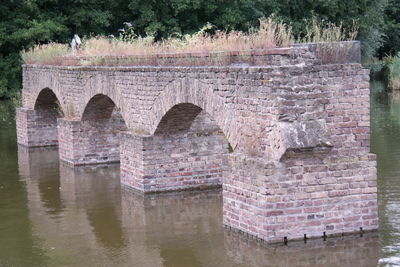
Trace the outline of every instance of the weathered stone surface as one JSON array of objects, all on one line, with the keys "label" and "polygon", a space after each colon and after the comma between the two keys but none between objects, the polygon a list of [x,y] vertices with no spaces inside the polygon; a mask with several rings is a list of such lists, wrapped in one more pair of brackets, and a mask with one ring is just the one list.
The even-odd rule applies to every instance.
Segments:
[{"label": "weathered stone surface", "polygon": [[183,107],[171,110],[162,120],[154,135],[142,135],[131,133],[125,133],[121,141],[121,182],[137,190],[144,192],[153,192],[210,188],[211,187],[221,187],[222,183],[223,168],[228,165],[228,142],[213,120],[194,106],[190,107],[186,107],[181,113]]},{"label": "weathered stone surface", "polygon": [[57,97],[50,89],[43,89],[36,99],[34,109],[17,109],[16,119],[17,129],[17,135],[18,143],[31,147],[52,146],[58,145],[57,118],[63,117],[59,108]]},{"label": "weathered stone surface", "polygon": [[284,156],[289,154],[314,151],[315,152],[319,152],[328,151],[333,146],[330,139],[330,134],[324,120],[319,121],[313,120],[303,122],[293,122],[281,121],[277,123],[274,129],[275,135],[276,158],[280,159]]},{"label": "weathered stone surface", "polygon": [[358,61],[357,51],[335,51],[342,56],[351,53],[347,59],[342,61],[324,59],[313,45],[289,48],[283,53],[271,55],[251,55],[250,63],[241,64],[236,57],[232,66],[124,66],[114,67],[38,66],[30,65],[24,66],[23,108],[17,111],[18,142],[28,146],[46,145],[59,143],[60,158],[73,164],[101,163],[121,160],[121,182],[143,192],[153,192],[213,187],[223,185],[223,214],[224,224],[267,240],[280,240],[286,235],[289,239],[300,238],[306,233],[308,237],[358,231],[360,227],[368,231],[378,228],[377,203],[376,166],[375,156],[369,153],[369,74]]},{"label": "weathered stone surface", "polygon": [[[119,145],[120,147],[120,134],[127,129],[119,111],[113,105],[112,108],[102,109],[96,109],[96,113],[87,112],[81,121],[64,119],[65,118],[58,119],[58,137],[59,143],[60,159],[74,165],[106,163],[119,162],[120,154]],[[103,111],[104,113],[97,114],[98,111]]]}]

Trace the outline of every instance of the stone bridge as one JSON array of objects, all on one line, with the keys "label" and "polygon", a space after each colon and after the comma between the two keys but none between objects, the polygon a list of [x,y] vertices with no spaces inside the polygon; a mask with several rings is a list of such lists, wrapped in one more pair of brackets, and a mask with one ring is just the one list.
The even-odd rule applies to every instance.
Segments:
[{"label": "stone bridge", "polygon": [[121,183],[143,193],[223,187],[223,222],[227,226],[268,241],[302,238],[306,234],[309,238],[346,233],[378,229],[376,165],[375,155],[369,153],[369,72],[361,67],[358,41],[322,45],[310,44],[270,50],[249,52],[245,55],[237,53],[181,54],[155,55],[151,57],[133,59],[136,64],[121,64],[127,59],[115,58],[104,66],[73,66],[27,65],[23,66],[23,106],[17,110],[17,128],[18,144],[31,147],[59,145],[59,159],[74,165],[120,162]]}]

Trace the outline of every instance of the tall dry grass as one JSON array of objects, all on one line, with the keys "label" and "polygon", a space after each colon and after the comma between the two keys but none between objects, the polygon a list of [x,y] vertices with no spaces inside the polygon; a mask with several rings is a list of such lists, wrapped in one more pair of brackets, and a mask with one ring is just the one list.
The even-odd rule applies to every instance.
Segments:
[{"label": "tall dry grass", "polygon": [[352,25],[349,29],[344,28],[342,24],[336,25],[330,22],[326,23],[320,21],[314,16],[308,23],[305,29],[305,33],[303,37],[298,37],[296,41],[298,43],[315,43],[332,42],[336,42],[350,40],[355,40],[358,33],[358,25],[354,20]]},{"label": "tall dry grass", "polygon": [[33,48],[29,50],[25,50],[21,52],[21,57],[25,63],[32,63],[32,64],[36,63],[45,64],[57,64],[61,60],[58,58],[72,52],[68,45],[64,44],[56,43],[50,43],[48,44],[38,45]]},{"label": "tall dry grass", "polygon": [[[291,26],[277,20],[272,16],[268,18],[263,18],[259,20],[260,26],[256,29],[252,29],[247,33],[239,31],[217,31],[212,35],[206,32],[212,26],[208,24],[198,32],[191,35],[185,35],[179,38],[170,38],[155,42],[153,36],[145,37],[137,37],[129,39],[121,38],[94,37],[85,41],[79,50],[75,51],[70,50],[66,45],[53,43],[46,45],[37,46],[30,50],[22,52],[22,57],[25,63],[32,64],[50,64],[59,62],[62,56],[67,57],[96,57],[97,59],[108,56],[122,56],[137,55],[141,56],[170,53],[205,53],[214,52],[245,51],[289,46],[295,43],[308,42],[329,42],[347,40],[353,40],[357,34],[356,30],[346,31],[341,25],[337,26],[333,24],[322,25],[314,18],[310,26],[306,30],[306,35],[301,38],[295,38],[293,34]],[[92,61],[82,61],[82,64],[91,64]]]}]

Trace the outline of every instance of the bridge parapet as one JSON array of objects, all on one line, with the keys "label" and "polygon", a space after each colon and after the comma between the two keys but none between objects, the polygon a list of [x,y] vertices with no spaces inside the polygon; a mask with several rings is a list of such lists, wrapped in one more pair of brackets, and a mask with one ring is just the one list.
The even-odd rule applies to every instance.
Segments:
[{"label": "bridge parapet", "polygon": [[[81,56],[77,55],[61,56],[56,59],[57,65],[68,66],[220,66],[237,65],[260,66],[277,66],[303,64],[309,65],[343,63],[360,63],[361,59],[360,50],[360,43],[357,41],[344,41],[340,42],[318,43],[295,44],[289,47],[252,50],[222,51],[186,52],[154,54],[149,55],[91,56]],[[55,63],[48,63],[47,64],[54,65]]]}]

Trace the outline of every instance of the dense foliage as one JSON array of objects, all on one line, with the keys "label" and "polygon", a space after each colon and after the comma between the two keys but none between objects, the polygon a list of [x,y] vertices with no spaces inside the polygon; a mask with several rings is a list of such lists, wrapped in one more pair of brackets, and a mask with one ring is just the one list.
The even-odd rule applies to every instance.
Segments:
[{"label": "dense foliage", "polygon": [[173,36],[177,37],[196,31],[208,22],[220,29],[233,30],[246,30],[257,25],[259,17],[267,17],[273,13],[280,19],[292,25],[295,34],[304,34],[305,24],[309,23],[313,14],[321,20],[329,21],[349,28],[355,19],[360,26],[358,39],[363,41],[363,55],[366,60],[379,55],[394,54],[400,50],[400,0],[356,0],[352,1],[334,0],[308,0],[304,1],[286,0],[119,0],[112,1],[100,0],[2,0],[0,11],[0,98],[9,97],[21,87],[21,60],[19,54],[21,50],[31,48],[34,44],[52,41],[68,43],[75,32],[81,36],[118,34],[117,29],[122,27],[123,22],[131,22],[136,35],[142,36],[151,34],[157,39]]},{"label": "dense foliage", "polygon": [[395,90],[400,90],[400,53],[398,53],[398,54],[394,56],[387,60],[388,61],[386,65],[387,69],[387,75],[388,87]]}]

